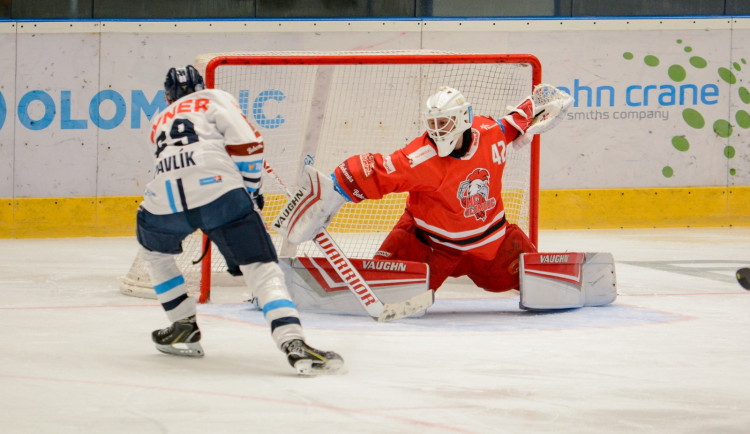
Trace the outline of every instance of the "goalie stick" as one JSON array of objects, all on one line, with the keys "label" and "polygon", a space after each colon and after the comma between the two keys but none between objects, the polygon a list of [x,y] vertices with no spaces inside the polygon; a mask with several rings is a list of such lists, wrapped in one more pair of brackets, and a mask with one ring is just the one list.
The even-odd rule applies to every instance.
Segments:
[{"label": "goalie stick", "polygon": [[750,268],[745,267],[737,270],[736,273],[736,277],[739,284],[746,290],[750,290]]},{"label": "goalie stick", "polygon": [[[324,227],[312,240],[324,255],[334,269],[370,316],[380,322],[385,322],[410,316],[425,310],[434,303],[434,291],[428,290],[405,301],[392,303],[384,303],[380,300],[331,236]],[[264,168],[268,174],[272,176],[282,188],[287,196],[291,196],[290,192],[279,176],[268,163],[264,160]]]}]

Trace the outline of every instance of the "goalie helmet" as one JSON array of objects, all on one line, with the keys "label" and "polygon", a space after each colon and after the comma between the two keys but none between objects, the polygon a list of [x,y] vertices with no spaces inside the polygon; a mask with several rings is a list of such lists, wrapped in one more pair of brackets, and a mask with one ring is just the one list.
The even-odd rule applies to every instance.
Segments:
[{"label": "goalie helmet", "polygon": [[428,134],[437,146],[439,157],[448,156],[455,148],[456,144],[463,133],[470,128],[473,120],[472,106],[458,90],[443,85],[437,93],[428,98],[426,102],[427,110],[424,116]]},{"label": "goalie helmet", "polygon": [[168,102],[171,103],[186,95],[190,94],[196,91],[203,90],[205,87],[203,78],[197,70],[192,65],[188,65],[184,68],[170,68],[166,76],[164,84],[165,96]]}]

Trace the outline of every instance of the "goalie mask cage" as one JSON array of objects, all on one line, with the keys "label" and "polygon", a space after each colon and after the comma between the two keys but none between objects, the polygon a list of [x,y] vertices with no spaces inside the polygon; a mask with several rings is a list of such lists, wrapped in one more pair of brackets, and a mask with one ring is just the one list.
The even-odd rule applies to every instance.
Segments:
[{"label": "goalie mask cage", "polygon": [[[426,131],[421,116],[426,99],[444,85],[460,90],[472,105],[475,114],[501,118],[532,92],[534,86],[541,82],[541,65],[535,56],[527,54],[458,54],[420,50],[389,52],[269,52],[208,54],[197,56],[195,65],[204,75],[207,87],[223,89],[235,96],[247,118],[262,134],[265,146],[264,157],[288,187],[296,186],[306,164],[312,164],[324,173],[330,173],[340,162],[353,155],[367,153],[390,154]],[[371,258],[404,210],[406,193],[388,195],[380,200],[366,200],[357,205],[346,203],[327,228],[349,258]],[[517,150],[508,145],[501,157],[507,159],[503,180],[503,202],[508,221],[518,224],[537,245],[539,139],[536,135],[531,145]],[[200,302],[207,301],[212,278],[227,276],[226,265],[214,246],[198,265],[193,263],[203,252],[203,237],[198,232],[183,242],[183,253],[176,259],[185,276],[189,292],[200,293]],[[138,255],[120,287],[123,293],[144,297],[155,297],[145,264]],[[286,201],[284,191],[271,176],[264,175],[262,191],[267,202],[262,213],[268,228]],[[284,245],[282,238],[271,229],[271,234],[280,256],[323,256],[311,241],[297,246]]]}]

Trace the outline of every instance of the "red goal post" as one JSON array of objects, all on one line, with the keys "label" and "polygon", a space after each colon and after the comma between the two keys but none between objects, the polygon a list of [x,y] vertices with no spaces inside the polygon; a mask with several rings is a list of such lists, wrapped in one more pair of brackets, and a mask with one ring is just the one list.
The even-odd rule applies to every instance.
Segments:
[{"label": "red goal post", "polygon": [[[535,56],[528,54],[463,54],[419,50],[387,52],[275,52],[219,53],[197,56],[195,65],[204,75],[207,87],[224,89],[235,96],[248,119],[264,137],[266,159],[287,185],[295,185],[305,164],[312,164],[321,171],[329,172],[348,156],[369,152],[391,153],[424,132],[421,115],[425,100],[441,86],[447,85],[460,90],[472,104],[475,114],[501,117],[532,92],[533,87],[541,82],[541,64]],[[350,258],[370,258],[403,211],[406,194],[391,194],[380,200],[344,205],[327,229]],[[538,203],[540,143],[537,135],[530,146],[517,150],[507,147],[504,156],[508,161],[503,178],[503,200],[508,220],[519,225],[536,245],[538,238]],[[226,274],[223,259],[214,248],[202,262],[202,271],[190,261],[201,256],[202,246],[199,236],[183,243],[185,259],[177,260],[188,281],[193,293],[202,285],[202,302],[207,300],[212,276]],[[267,201],[262,214],[267,225],[275,218],[285,201],[283,190],[271,177],[265,177],[262,190]],[[297,246],[284,245],[280,236],[271,231],[276,247],[282,256],[321,256],[312,242]],[[134,264],[124,281],[134,280],[148,289],[147,275]],[[124,293],[138,295],[121,285]],[[198,273],[196,279],[190,278],[189,273]]]}]

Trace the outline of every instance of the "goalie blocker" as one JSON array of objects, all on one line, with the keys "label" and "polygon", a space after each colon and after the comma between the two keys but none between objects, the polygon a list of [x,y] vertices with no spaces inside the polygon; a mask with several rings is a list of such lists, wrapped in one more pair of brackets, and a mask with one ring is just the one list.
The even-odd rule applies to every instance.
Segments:
[{"label": "goalie blocker", "polygon": [[616,299],[616,280],[613,256],[609,253],[568,253],[526,253],[521,255],[520,266],[520,308],[532,310],[545,310],[607,305]]}]

